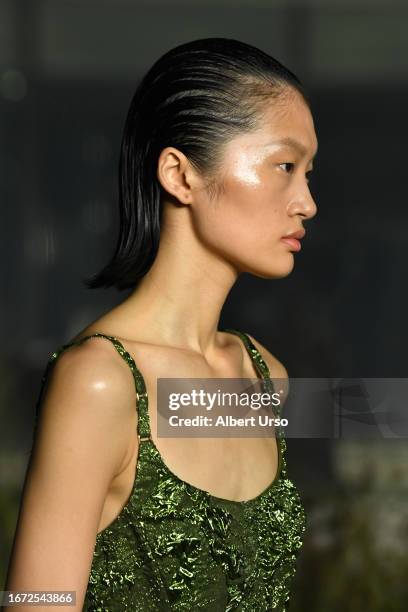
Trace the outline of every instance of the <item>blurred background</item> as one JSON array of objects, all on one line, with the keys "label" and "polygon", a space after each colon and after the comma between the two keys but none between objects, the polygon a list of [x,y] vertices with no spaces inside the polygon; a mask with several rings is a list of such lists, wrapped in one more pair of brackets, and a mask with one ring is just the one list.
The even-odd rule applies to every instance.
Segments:
[{"label": "blurred background", "polygon": [[[167,0],[0,0],[0,127],[1,287],[0,417],[1,421],[0,476],[0,584],[4,583],[32,435],[35,406],[45,365],[52,352],[127,295],[114,290],[87,290],[81,282],[107,262],[117,237],[117,166],[122,129],[130,100],[141,76],[161,54],[180,43],[209,36],[223,36],[254,44],[283,62],[303,81],[311,97],[319,146],[311,186],[319,209],[317,216],[306,224],[307,236],[291,276],[274,282],[243,275],[231,293],[223,311],[221,325],[246,330],[284,362],[291,377],[406,377],[407,367],[405,322],[408,309],[407,258],[408,205],[405,185],[408,93],[408,4],[402,0]],[[407,440],[288,439],[288,467],[307,505],[308,525],[290,609],[294,612],[395,612],[405,610],[408,593],[408,513]]]}]

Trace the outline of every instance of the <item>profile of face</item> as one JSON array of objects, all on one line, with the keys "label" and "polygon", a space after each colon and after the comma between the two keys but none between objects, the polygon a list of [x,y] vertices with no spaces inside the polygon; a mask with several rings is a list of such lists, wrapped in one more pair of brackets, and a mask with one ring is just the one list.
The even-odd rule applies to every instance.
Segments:
[{"label": "profile of face", "polygon": [[313,159],[317,151],[317,141],[311,112],[301,96],[293,90],[280,101],[275,99],[265,108],[258,129],[249,133],[242,133],[226,143],[223,149],[219,173],[222,187],[215,198],[211,197],[202,178],[189,166],[185,166],[184,180],[179,182],[180,176],[169,172],[166,177],[166,168],[171,168],[171,162],[166,166],[166,157],[162,159],[162,178],[171,182],[165,185],[181,202],[189,205],[191,221],[195,236],[202,246],[214,255],[227,261],[239,272],[247,272],[262,278],[283,278],[293,270],[297,244],[282,239],[287,235],[303,229],[304,222],[316,214],[317,208],[309,189],[308,178],[313,166]]}]

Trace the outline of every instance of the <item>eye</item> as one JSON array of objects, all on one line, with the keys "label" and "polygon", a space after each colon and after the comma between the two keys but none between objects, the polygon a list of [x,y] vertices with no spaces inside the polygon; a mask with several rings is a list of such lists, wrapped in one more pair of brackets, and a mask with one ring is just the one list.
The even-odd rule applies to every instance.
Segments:
[{"label": "eye", "polygon": [[[286,162],[278,165],[281,167],[285,167],[286,166],[285,172],[289,174],[293,172],[295,167],[295,163],[291,162]],[[308,183],[309,183],[313,170],[313,168],[305,173],[306,179]]]},{"label": "eye", "polygon": [[293,171],[294,167],[295,164],[290,162],[286,162],[286,163],[279,164],[280,167],[285,166],[289,167],[287,168],[289,169],[285,170],[286,172],[291,173]]}]

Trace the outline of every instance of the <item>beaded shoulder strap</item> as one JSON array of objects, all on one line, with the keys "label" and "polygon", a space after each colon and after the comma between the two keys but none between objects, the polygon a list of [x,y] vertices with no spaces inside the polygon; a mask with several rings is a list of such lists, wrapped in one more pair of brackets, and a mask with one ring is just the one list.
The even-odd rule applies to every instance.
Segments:
[{"label": "beaded shoulder strap", "polygon": [[[241,338],[254,364],[256,371],[259,373],[266,392],[271,394],[275,393],[275,387],[273,381],[270,377],[270,372],[269,367],[256,347],[247,334],[238,330],[227,328],[220,329],[220,331],[236,334]],[[282,473],[285,473],[285,466],[283,457],[286,446],[284,438],[284,430],[279,426],[276,431],[277,432],[277,436],[280,440],[280,452],[282,456]],[[277,417],[281,417],[281,408],[280,405],[274,409]]]},{"label": "beaded shoulder strap", "polygon": [[274,393],[274,386],[270,376],[269,367],[256,347],[247,334],[238,330],[227,328],[223,328],[221,331],[232,333],[240,337],[254,364],[255,369],[263,380],[263,383],[268,392]]},{"label": "beaded shoulder strap", "polygon": [[148,397],[145,382],[143,376],[137,367],[133,358],[126,350],[122,344],[116,337],[98,332],[91,334],[63,345],[56,351],[51,356],[47,364],[42,378],[39,398],[36,407],[36,424],[38,419],[40,403],[45,382],[52,366],[58,357],[68,348],[75,345],[79,345],[90,338],[97,337],[103,337],[111,342],[119,354],[128,365],[132,372],[135,382],[138,416],[137,430],[139,441],[150,438],[150,425],[148,411]]}]

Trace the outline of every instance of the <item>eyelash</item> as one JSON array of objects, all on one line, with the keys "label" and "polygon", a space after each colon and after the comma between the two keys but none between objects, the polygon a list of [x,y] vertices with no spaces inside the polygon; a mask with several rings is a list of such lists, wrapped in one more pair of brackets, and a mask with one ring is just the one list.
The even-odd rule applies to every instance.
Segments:
[{"label": "eyelash", "polygon": [[[278,165],[283,166],[291,166],[291,169],[289,173],[293,171],[295,164],[292,162],[285,162],[281,164]],[[307,172],[306,173],[306,179],[309,183],[312,172],[312,170],[311,170]]]}]

